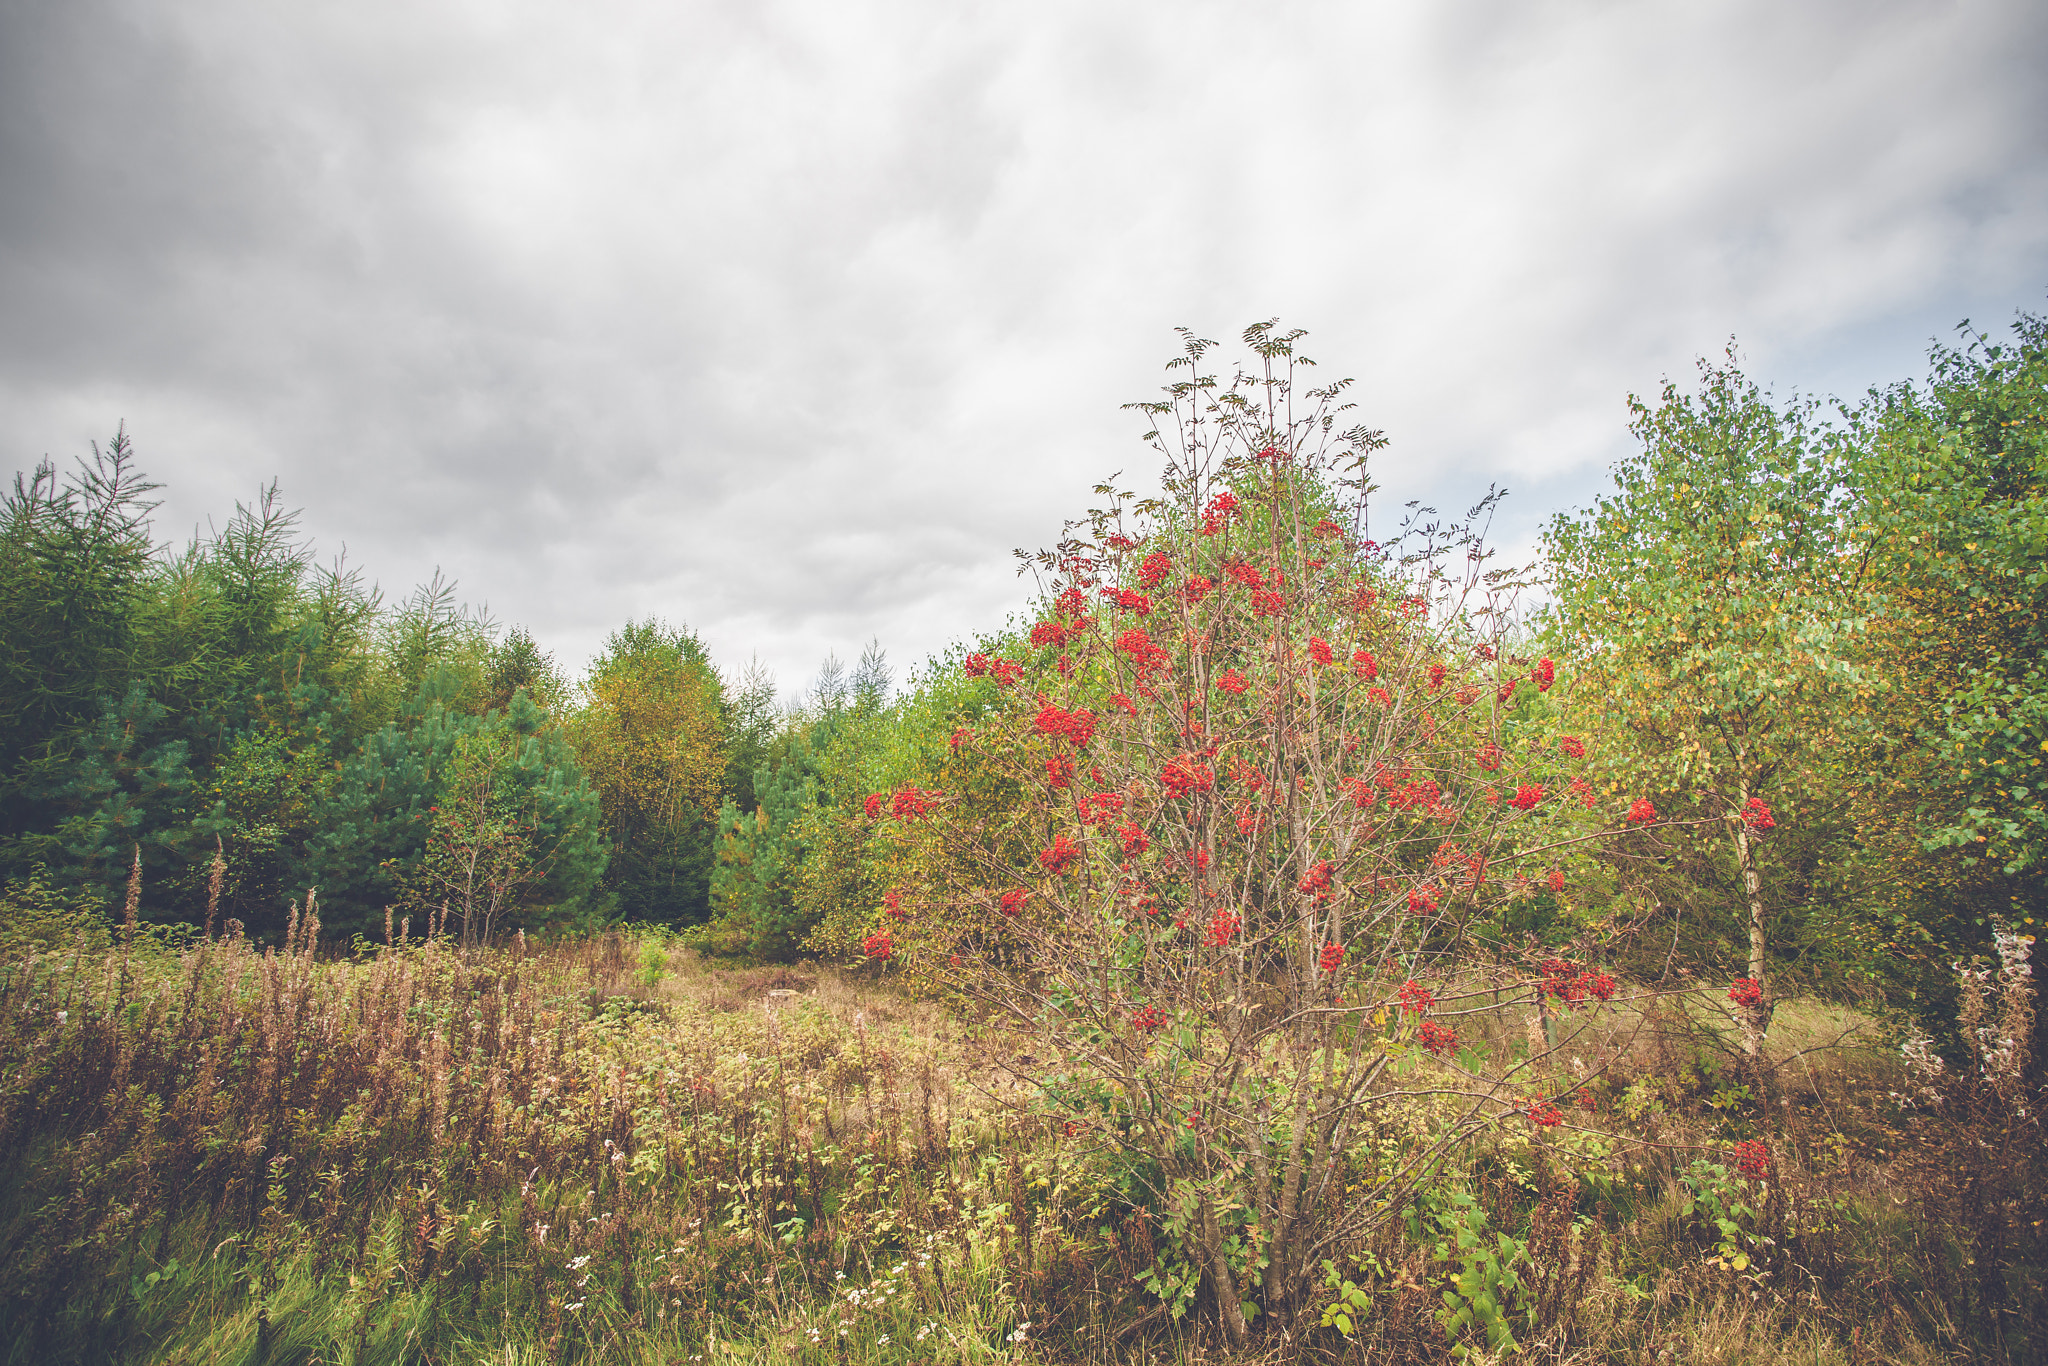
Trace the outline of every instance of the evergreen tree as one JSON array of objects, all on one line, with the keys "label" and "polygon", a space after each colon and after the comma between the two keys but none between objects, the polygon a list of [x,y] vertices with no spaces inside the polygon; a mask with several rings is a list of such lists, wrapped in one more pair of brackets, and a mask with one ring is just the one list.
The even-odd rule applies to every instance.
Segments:
[{"label": "evergreen tree", "polygon": [[486,709],[502,709],[509,706],[514,694],[523,690],[531,701],[551,714],[560,713],[566,701],[567,688],[551,653],[544,651],[524,628],[515,628],[492,648],[488,657],[486,677]]},{"label": "evergreen tree", "polygon": [[724,789],[739,810],[748,810],[757,805],[754,787],[754,775],[768,759],[771,747],[785,720],[777,704],[774,677],[757,658],[750,661],[736,686],[725,687],[724,725],[727,738],[728,763]]},{"label": "evergreen tree", "polygon": [[132,445],[124,430],[63,478],[47,460],[25,481],[19,475],[0,509],[0,840],[12,840],[47,823],[38,802],[69,759],[71,731],[98,716],[109,699],[124,697],[135,665],[135,612],[150,569],[149,484],[135,463]]},{"label": "evergreen tree", "polygon": [[449,687],[446,675],[433,675],[407,713],[411,724],[389,723],[342,763],[309,810],[309,834],[289,867],[293,887],[319,887],[324,919],[334,932],[367,931],[380,924],[384,906],[420,900],[420,869],[449,780],[460,774],[463,757],[490,749],[495,782],[493,804],[515,814],[527,846],[522,857],[546,874],[523,888],[511,919],[535,906],[586,907],[596,891],[608,858],[599,799],[577,765],[569,741],[522,692],[507,711],[471,717],[448,707],[432,688],[436,682]]},{"label": "evergreen tree", "polygon": [[718,815],[717,865],[712,878],[712,908],[731,941],[740,943],[756,958],[774,961],[792,958],[807,928],[795,898],[795,879],[804,851],[794,827],[814,797],[817,754],[807,737],[798,735],[781,761],[756,772],[753,785],[758,802],[752,813],[742,813],[728,796]]}]

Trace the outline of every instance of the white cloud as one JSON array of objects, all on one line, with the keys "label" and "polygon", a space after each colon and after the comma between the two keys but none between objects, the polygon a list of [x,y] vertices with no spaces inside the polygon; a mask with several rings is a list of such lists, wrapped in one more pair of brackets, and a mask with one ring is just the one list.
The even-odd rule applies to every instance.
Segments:
[{"label": "white cloud", "polygon": [[2031,4],[1347,4],[977,7],[921,4],[150,6],[110,0],[0,18],[0,307],[18,323],[0,343],[0,431],[17,462],[75,449],[124,417],[168,493],[167,534],[277,475],[316,533],[398,589],[439,566],[573,659],[631,614],[690,621],[735,665],[757,650],[795,687],[829,648],[847,657],[878,633],[900,665],[1003,617],[1019,596],[1008,548],[1048,541],[1109,470],[1146,471],[1124,401],[1149,394],[1183,321],[1217,337],[1272,314],[1308,329],[1327,370],[1356,376],[1364,416],[1393,435],[1388,492],[1462,507],[1494,479],[1515,489],[1503,534],[1525,545],[1539,515],[1588,494],[1622,441],[1622,399],[1738,334],[1759,376],[1843,390],[1915,373],[1926,338],[1968,313],[1996,322],[2048,285],[2048,157],[2041,146],[2048,22]]}]

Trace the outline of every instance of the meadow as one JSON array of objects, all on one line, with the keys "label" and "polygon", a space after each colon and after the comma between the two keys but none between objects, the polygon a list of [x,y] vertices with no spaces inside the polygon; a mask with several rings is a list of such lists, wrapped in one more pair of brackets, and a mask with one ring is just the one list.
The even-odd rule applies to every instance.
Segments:
[{"label": "meadow", "polygon": [[1773,398],[1726,358],[1631,409],[1638,448],[1591,507],[1552,518],[1535,566],[1499,565],[1482,537],[1497,491],[1460,518],[1380,507],[1371,463],[1385,442],[1270,322],[1249,328],[1233,374],[1190,334],[1159,398],[1134,405],[1159,464],[1156,494],[1105,484],[1052,548],[1023,558],[1027,616],[953,645],[897,682],[878,643],[789,698],[759,668],[723,672],[687,627],[629,621],[572,684],[532,636],[462,608],[440,578],[393,607],[354,570],[319,571],[274,488],[180,552],[154,543],[145,481],[125,432],[72,471],[19,479],[0,515],[0,1351],[18,1363],[1123,1362],[2026,1363],[2048,1351],[2043,1136],[2048,1030],[2033,980],[2048,858],[2048,323],[2022,315],[2012,340],[1936,348],[1930,378],[1842,406]]},{"label": "meadow", "polygon": [[[1493,1125],[1418,1190],[1412,1209],[1330,1264],[1324,1314],[1299,1340],[1232,1354],[1199,1306],[1176,1320],[1154,1287],[1175,1273],[1173,1247],[1114,1133],[1060,1124],[1031,1085],[1027,1041],[905,995],[884,971],[815,965],[717,968],[662,933],[462,949],[444,940],[316,952],[310,924],[273,949],[232,936],[182,944],[55,916],[12,944],[0,984],[0,1145],[6,1164],[4,1324],[12,1360],[193,1363],[606,1362],[1358,1361],[1795,1362],[2018,1360],[2040,1324],[2037,1154],[2028,1124],[1998,1121],[1966,1085],[1914,1104],[1918,1079],[1854,1010],[1789,1003],[1773,1038],[1768,1172],[1737,1172],[1762,1102],[1735,1081],[1728,1026],[1690,996],[1631,984],[1572,1024],[1581,1075],[1567,1123]],[[1500,1069],[1528,1050],[1536,1003],[1523,999],[1466,1026]],[[1355,1155],[1355,1186],[1386,1170],[1408,1131],[1395,1113]]]}]

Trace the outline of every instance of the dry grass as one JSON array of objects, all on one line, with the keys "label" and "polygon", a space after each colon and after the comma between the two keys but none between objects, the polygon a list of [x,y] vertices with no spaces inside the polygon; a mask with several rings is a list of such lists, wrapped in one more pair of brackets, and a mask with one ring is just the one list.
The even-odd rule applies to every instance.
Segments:
[{"label": "dry grass", "polygon": [[[0,1338],[11,1361],[354,1362],[416,1361],[1223,1362],[1203,1309],[1174,1324],[1138,1282],[1168,1254],[1157,1212],[1142,1206],[1113,1149],[1061,1138],[1018,1073],[1018,1044],[861,974],[821,966],[720,970],[659,937],[612,937],[463,956],[421,944],[349,961],[214,942],[178,950],[35,942],[0,960]],[[1796,1002],[1780,1011],[1765,1085],[1730,1067],[1707,1012],[1644,999],[1563,1019],[1565,1074],[1598,1102],[1558,1133],[1503,1130],[1439,1185],[1475,1195],[1487,1232],[1524,1248],[1520,1360],[1619,1363],[2020,1361],[2012,1343],[2041,1340],[2037,1167],[1972,1159],[1996,1118],[1964,1109],[1901,1111],[1889,1096],[1905,1079],[1864,1021],[1836,1007]],[[1371,1309],[1353,1342],[1327,1329],[1300,1343],[1264,1342],[1248,1360],[1442,1361],[1452,1344],[1441,1321],[1449,1262],[1433,1225],[1392,1225],[1369,1248]],[[1751,1134],[1771,1142],[1773,1182],[1740,1188],[1746,1270],[1727,1267],[1685,1181]],[[1529,1035],[1522,1009],[1460,1021],[1506,1067]]]}]

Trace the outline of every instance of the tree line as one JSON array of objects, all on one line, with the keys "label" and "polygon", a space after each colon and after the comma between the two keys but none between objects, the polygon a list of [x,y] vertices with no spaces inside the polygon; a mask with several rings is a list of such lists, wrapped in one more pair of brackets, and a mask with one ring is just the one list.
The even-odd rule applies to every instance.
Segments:
[{"label": "tree line", "polygon": [[594,926],[617,918],[688,926],[708,921],[718,814],[774,806],[843,712],[879,705],[888,668],[876,649],[851,672],[831,663],[804,705],[779,708],[772,681],[757,667],[723,674],[693,631],[654,620],[626,623],[573,682],[530,634],[465,608],[442,577],[391,603],[354,566],[320,566],[274,486],[184,547],[158,546],[150,530],[153,491],[125,431],[66,471],[47,461],[16,479],[0,513],[0,868],[13,888],[115,909],[132,893],[142,920],[170,924],[239,921],[250,936],[275,940],[310,892],[329,935],[381,937],[392,914],[414,934]]},{"label": "tree line", "polygon": [[[895,686],[878,646],[850,669],[832,662],[797,703],[784,704],[761,669],[721,667],[687,626],[628,622],[575,680],[532,637],[465,609],[441,578],[389,603],[353,567],[319,565],[274,487],[183,548],[152,541],[150,485],[125,433],[64,472],[47,463],[17,478],[0,517],[0,868],[12,886],[117,907],[133,894],[143,920],[198,926],[212,916],[272,939],[313,890],[327,935],[382,937],[388,920],[468,935],[635,920],[689,928],[708,949],[768,959],[855,954],[947,875],[945,845],[906,839],[874,810],[906,793],[973,794],[973,820],[1000,823],[1016,796],[961,741],[999,702],[988,661],[1060,657],[1043,621],[962,641]],[[1502,932],[1561,949],[1597,936],[1659,974],[1739,967],[1755,982],[1869,995],[1934,1019],[1949,1016],[1949,962],[1984,948],[1998,923],[2031,933],[2048,914],[2042,888],[2048,713],[2041,603],[2048,548],[2048,323],[2024,314],[2003,339],[1972,332],[1933,351],[1928,374],[1843,402],[1776,398],[1724,357],[1631,407],[1636,448],[1595,503],[1550,522],[1517,645],[1564,666],[1597,719],[1585,728],[1589,791],[1645,793],[1668,819],[1653,838],[1571,854],[1559,891],[1540,887]],[[1439,529],[1426,512],[1379,534],[1391,556]],[[1760,995],[1752,1020],[1767,1029],[1771,996]]]}]

